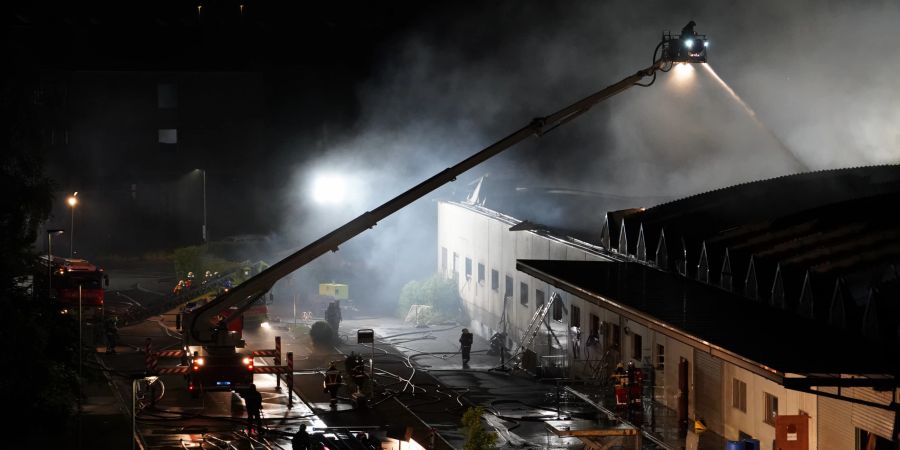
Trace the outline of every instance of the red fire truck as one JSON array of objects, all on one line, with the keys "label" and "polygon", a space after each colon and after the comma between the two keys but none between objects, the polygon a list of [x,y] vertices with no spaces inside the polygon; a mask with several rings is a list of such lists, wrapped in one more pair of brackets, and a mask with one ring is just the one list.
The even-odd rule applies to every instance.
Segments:
[{"label": "red fire truck", "polygon": [[69,311],[76,310],[80,304],[83,309],[97,311],[102,310],[104,303],[104,287],[109,285],[109,279],[102,269],[84,259],[72,259],[53,256],[48,262],[47,256],[41,256],[41,262],[47,271],[45,276],[35,278],[39,280],[49,278],[50,285],[46,288],[51,299],[59,304],[60,309]]}]

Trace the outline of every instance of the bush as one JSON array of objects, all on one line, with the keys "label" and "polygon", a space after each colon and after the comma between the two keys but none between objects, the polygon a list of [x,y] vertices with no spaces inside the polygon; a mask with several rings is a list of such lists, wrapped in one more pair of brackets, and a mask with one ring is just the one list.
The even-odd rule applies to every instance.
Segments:
[{"label": "bush", "polygon": [[317,321],[312,326],[310,330],[310,337],[314,345],[320,347],[333,345],[334,341],[334,332],[330,324],[324,321]]},{"label": "bush", "polygon": [[460,311],[461,299],[458,293],[456,280],[446,279],[438,273],[429,278],[421,281],[411,281],[402,288],[398,304],[398,313],[401,317],[405,317],[409,310],[411,305],[418,304],[432,306],[436,317],[442,316],[454,318],[458,317]]},{"label": "bush", "polygon": [[469,408],[464,414],[462,420],[465,435],[464,450],[489,450],[493,448],[498,437],[493,433],[485,430],[481,422],[483,411],[482,407],[475,408]]}]

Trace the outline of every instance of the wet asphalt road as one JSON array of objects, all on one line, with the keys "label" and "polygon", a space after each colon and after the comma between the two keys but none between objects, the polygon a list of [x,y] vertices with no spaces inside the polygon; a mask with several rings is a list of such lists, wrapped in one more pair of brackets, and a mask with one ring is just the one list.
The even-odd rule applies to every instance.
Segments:
[{"label": "wet asphalt road", "polygon": [[[455,324],[418,328],[393,318],[358,318],[342,322],[340,330],[344,343],[328,350],[312,349],[304,339],[293,338],[286,323],[278,321],[277,315],[286,316],[289,306],[276,304],[271,309],[272,328],[245,330],[244,336],[249,349],[273,348],[276,334],[282,337],[283,355],[292,350],[295,356],[293,407],[287,408],[287,388],[276,389],[274,376],[257,374],[254,379],[264,397],[264,416],[269,433],[263,438],[248,438],[245,433],[245,411],[241,397],[228,393],[207,393],[198,400],[189,397],[183,377],[163,375],[155,385],[158,399],[154,404],[138,401],[137,426],[146,446],[154,449],[195,447],[205,440],[207,446],[246,448],[290,448],[289,438],[301,423],[320,430],[337,427],[365,431],[398,432],[397,426],[409,425],[414,439],[428,447],[461,449],[464,441],[459,419],[471,405],[483,405],[491,414],[485,414],[486,422],[502,437],[498,444],[522,448],[581,448],[583,444],[576,438],[557,438],[548,432],[542,421],[557,418],[605,419],[606,415],[551,383],[541,383],[530,376],[490,370],[500,365],[497,357],[486,355],[487,342],[476,338],[470,367],[464,369],[459,358],[457,341],[461,327]],[[131,378],[144,373],[144,355],[141,350],[148,336],[153,340],[155,350],[178,349],[181,337],[174,327],[174,316],[164,315],[151,317],[120,330],[121,342],[116,355],[99,355],[103,365],[107,367],[122,402],[130,409],[132,390]],[[355,345],[356,330],[371,327],[376,333],[374,356],[378,392],[369,410],[353,410],[348,389],[341,390],[338,408],[331,408],[322,389],[323,373],[330,361],[342,362],[347,354],[354,351],[368,359],[373,351],[371,345]],[[165,291],[154,292],[143,286],[154,284],[148,277],[134,277],[140,280],[107,293],[108,310],[140,315],[141,309],[167,299]],[[177,365],[178,360],[160,360],[160,367]],[[257,365],[272,364],[271,358],[257,358]],[[431,429],[438,432],[432,439]]]}]

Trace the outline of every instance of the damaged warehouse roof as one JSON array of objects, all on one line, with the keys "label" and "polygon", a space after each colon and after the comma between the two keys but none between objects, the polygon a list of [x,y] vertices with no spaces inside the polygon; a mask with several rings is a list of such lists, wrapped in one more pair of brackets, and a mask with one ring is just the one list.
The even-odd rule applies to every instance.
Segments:
[{"label": "damaged warehouse roof", "polygon": [[815,373],[896,374],[898,369],[898,342],[900,331],[900,220],[893,207],[900,199],[900,166],[888,165],[804,173],[729,187],[644,209],[632,209],[608,213],[601,239],[603,247],[631,262],[623,264],[546,261],[520,261],[520,269],[573,292],[606,299],[705,342],[750,359],[769,370],[784,373]]}]

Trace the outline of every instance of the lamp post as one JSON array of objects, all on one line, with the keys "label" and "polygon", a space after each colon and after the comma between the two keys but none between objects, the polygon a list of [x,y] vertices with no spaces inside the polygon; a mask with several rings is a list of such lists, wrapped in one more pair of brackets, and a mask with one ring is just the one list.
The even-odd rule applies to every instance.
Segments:
[{"label": "lamp post", "polygon": [[78,192],[76,191],[72,195],[68,197],[67,202],[71,209],[71,215],[70,238],[70,258],[74,258],[74,218],[75,206],[79,203],[77,198]]},{"label": "lamp post", "polygon": [[48,229],[46,231],[48,239],[47,259],[48,269],[48,298],[52,297],[52,237],[55,235],[63,234],[65,230],[57,229]]},{"label": "lamp post", "polygon": [[206,191],[206,170],[198,168],[193,171],[198,172],[202,175],[202,193],[203,215],[203,222],[201,230],[203,244],[208,242],[207,223],[207,214]]}]

